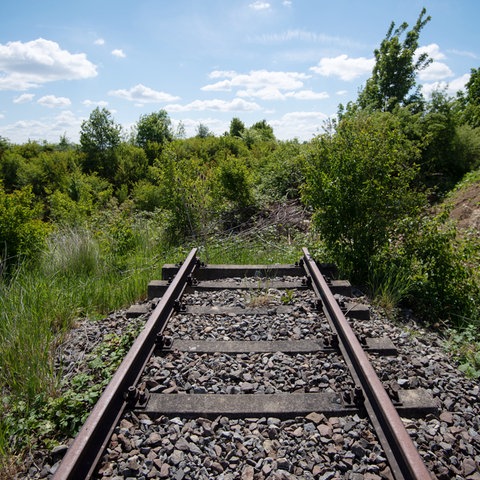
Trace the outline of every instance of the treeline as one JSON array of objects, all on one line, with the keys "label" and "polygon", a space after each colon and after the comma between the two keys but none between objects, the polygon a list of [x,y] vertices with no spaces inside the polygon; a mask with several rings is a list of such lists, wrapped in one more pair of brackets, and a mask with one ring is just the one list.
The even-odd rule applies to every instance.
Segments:
[{"label": "treeline", "polygon": [[272,128],[263,120],[248,128],[237,118],[232,119],[229,133],[217,138],[200,124],[197,135],[192,138],[183,138],[174,131],[168,114],[163,110],[142,116],[131,133],[125,135],[108,110],[96,108],[81,126],[79,145],[71,144],[64,138],[57,144],[31,142],[21,145],[14,145],[3,139],[0,151],[0,257],[5,265],[17,263],[18,255],[32,258],[42,245],[42,240],[53,226],[79,226],[91,221],[102,209],[121,209],[133,214],[155,214],[162,218],[168,242],[179,243],[185,239],[209,233],[212,229],[237,227],[264,203],[287,197],[299,197],[299,186],[302,182],[301,152],[304,147],[297,141],[279,142],[274,137]]}]

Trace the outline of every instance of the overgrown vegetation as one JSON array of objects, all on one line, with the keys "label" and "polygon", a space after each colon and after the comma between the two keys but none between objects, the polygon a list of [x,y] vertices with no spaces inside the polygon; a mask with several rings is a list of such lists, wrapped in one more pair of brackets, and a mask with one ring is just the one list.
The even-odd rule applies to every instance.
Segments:
[{"label": "overgrown vegetation", "polygon": [[[89,404],[94,402],[106,377],[94,388],[92,378],[80,375],[65,386],[54,365],[55,349],[78,318],[101,318],[106,312],[132,303],[145,294],[147,282],[158,275],[162,263],[181,260],[192,246],[200,247],[200,258],[209,263],[267,263],[296,261],[303,244],[321,260],[336,261],[343,274],[368,290],[377,301],[393,312],[399,307],[410,307],[425,323],[443,328],[467,375],[479,376],[480,281],[478,272],[480,253],[478,232],[459,232],[448,211],[449,191],[465,177],[469,185],[480,184],[480,69],[473,69],[466,90],[453,98],[440,91],[424,99],[415,76],[430,60],[425,56],[415,57],[420,32],[430,20],[423,10],[412,30],[392,25],[376,55],[376,65],[357,101],[339,109],[338,118],[326,125],[325,132],[308,142],[278,141],[265,119],[247,128],[239,118],[232,119],[229,131],[217,138],[200,124],[197,137],[185,138],[173,131],[168,114],[163,110],[141,117],[129,139],[107,109],[95,109],[81,127],[79,146],[63,138],[56,144],[29,142],[20,146],[0,140],[0,382],[3,406],[0,421],[0,454],[2,463],[28,443],[51,445],[45,439],[72,434]],[[273,206],[289,200],[314,214],[307,234],[305,225],[288,225],[287,219],[268,224],[261,223]],[[94,351],[90,360],[93,374],[113,369],[117,358],[107,365],[98,359],[108,357]],[[103,348],[126,349],[130,335],[110,339]]]}]

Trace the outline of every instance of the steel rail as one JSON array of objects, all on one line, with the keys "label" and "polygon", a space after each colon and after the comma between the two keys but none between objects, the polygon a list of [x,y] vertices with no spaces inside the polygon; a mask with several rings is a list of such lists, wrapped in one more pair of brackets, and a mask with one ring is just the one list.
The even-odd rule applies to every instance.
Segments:
[{"label": "steel rail", "polygon": [[312,285],[323,305],[323,309],[331,325],[338,335],[340,346],[346,357],[347,364],[354,378],[356,378],[363,392],[365,408],[373,424],[386,455],[395,480],[431,480],[431,476],[426,467],[407,431],[389,396],[383,386],[361,345],[329,288],[316,263],[310,255],[307,249],[303,248],[303,264],[308,276],[312,279]]},{"label": "steel rail", "polygon": [[168,321],[174,310],[175,302],[182,294],[187,284],[188,276],[192,274],[198,264],[198,260],[196,256],[197,249],[192,249],[188,256],[169,286],[167,290],[150,316],[143,329],[137,338],[90,414],[74,441],[67,451],[52,479],[57,480],[78,480],[89,479],[93,474],[97,464],[103,453],[114,429],[122,414],[127,404],[127,392],[135,386],[143,370],[155,347],[156,335],[161,332]]}]

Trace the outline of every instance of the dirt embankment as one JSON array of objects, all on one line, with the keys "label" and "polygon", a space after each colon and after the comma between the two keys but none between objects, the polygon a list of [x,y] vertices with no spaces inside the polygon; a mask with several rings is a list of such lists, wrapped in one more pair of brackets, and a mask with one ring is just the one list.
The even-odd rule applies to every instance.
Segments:
[{"label": "dirt embankment", "polygon": [[458,222],[458,226],[461,231],[469,230],[479,236],[480,236],[480,181],[479,181],[462,188],[455,192],[449,200],[449,202],[453,207],[450,214],[451,217]]}]

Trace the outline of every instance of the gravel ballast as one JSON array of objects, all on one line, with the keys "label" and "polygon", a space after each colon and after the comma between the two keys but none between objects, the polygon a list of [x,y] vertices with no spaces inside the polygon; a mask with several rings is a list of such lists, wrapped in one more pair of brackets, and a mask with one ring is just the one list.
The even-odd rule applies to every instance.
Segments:
[{"label": "gravel ballast", "polygon": [[[317,412],[287,420],[271,417],[231,419],[225,417],[192,419],[161,416],[153,419],[141,413],[127,412],[115,431],[95,477],[116,480],[128,478],[221,479],[321,479],[344,478],[353,480],[391,478],[391,474],[381,447],[368,420],[358,415],[327,417]],[[433,478],[480,480],[480,395],[478,382],[465,378],[442,348],[439,336],[422,328],[411,318],[394,324],[372,308],[370,320],[350,320],[355,332],[370,337],[388,336],[399,350],[396,357],[371,354],[371,360],[381,380],[392,389],[424,388],[432,394],[438,406],[438,415],[404,419],[405,425]],[[288,354],[283,352],[228,354],[224,353],[206,354],[174,351],[152,356],[141,380],[152,392],[176,394],[180,401],[183,394],[206,393],[251,395],[262,394],[339,391],[354,386],[344,363],[338,352]],[[185,305],[231,307],[248,309],[259,307],[263,314],[197,315],[175,314],[164,333],[175,339],[260,341],[322,339],[331,331],[322,314],[315,309],[315,297],[312,291],[295,291],[291,313],[278,313],[275,308],[284,304],[281,292],[270,288],[262,289],[252,282],[252,289],[199,292],[183,296]],[[119,333],[131,323],[145,321],[148,315],[135,319],[128,319],[125,312],[114,312],[102,322],[83,322],[71,332],[59,355],[63,370],[69,376],[87,367],[82,360],[110,329]],[[28,472],[16,478],[51,478],[65,448],[56,451],[33,453]],[[155,307],[155,299],[148,306]]]}]

